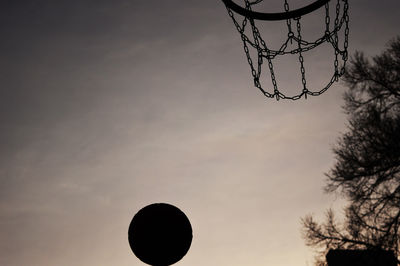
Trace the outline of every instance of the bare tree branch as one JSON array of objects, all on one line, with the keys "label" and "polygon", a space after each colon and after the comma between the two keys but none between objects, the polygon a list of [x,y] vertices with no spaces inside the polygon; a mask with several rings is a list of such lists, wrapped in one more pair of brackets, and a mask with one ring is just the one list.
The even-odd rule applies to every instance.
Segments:
[{"label": "bare tree branch", "polygon": [[[386,50],[369,60],[360,52],[355,53],[344,76],[344,80],[349,89],[344,95],[345,104],[343,108],[348,116],[348,131],[341,136],[333,150],[335,157],[335,164],[326,175],[327,181],[325,192],[329,193],[340,192],[349,202],[345,209],[345,217],[342,225],[336,222],[333,211],[328,209],[324,223],[318,223],[309,215],[302,219],[303,234],[306,244],[320,251],[320,255],[332,248],[342,248],[349,249],[356,248],[393,250],[397,257],[400,252],[399,248],[400,242],[399,230],[400,226],[400,37],[390,41]],[[319,256],[318,263],[324,260]]]}]

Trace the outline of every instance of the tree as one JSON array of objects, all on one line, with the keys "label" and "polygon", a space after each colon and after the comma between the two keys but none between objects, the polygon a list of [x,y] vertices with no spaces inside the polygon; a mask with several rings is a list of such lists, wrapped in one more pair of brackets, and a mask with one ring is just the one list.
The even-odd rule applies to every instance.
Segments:
[{"label": "tree", "polygon": [[349,66],[344,76],[344,81],[349,89],[344,95],[344,109],[348,118],[348,129],[339,139],[333,150],[335,157],[335,164],[326,175],[327,179],[326,192],[331,193],[338,192],[348,200],[348,204],[345,209],[345,216],[342,224],[337,223],[332,210],[327,211],[325,223],[319,224],[310,214],[302,219],[303,229],[303,236],[307,245],[315,248],[324,254],[330,248],[361,249],[379,249],[392,250],[397,257],[399,253],[400,236],[399,232],[400,222],[400,36],[389,43],[385,51],[369,60],[360,52],[356,52],[350,61]]}]

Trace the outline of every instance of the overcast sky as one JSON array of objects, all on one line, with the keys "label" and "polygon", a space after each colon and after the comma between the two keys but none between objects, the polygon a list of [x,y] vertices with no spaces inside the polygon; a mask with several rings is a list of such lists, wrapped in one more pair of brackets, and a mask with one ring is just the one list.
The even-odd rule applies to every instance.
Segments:
[{"label": "overcast sky", "polygon": [[[311,212],[322,218],[325,209],[332,206],[340,210],[341,202],[333,195],[323,195],[324,175],[334,163],[331,148],[345,128],[346,118],[341,109],[343,102],[341,96],[345,89],[342,83],[335,83],[324,95],[294,102],[276,101],[265,98],[253,85],[240,38],[221,0],[128,0],[30,1],[2,0],[0,7],[0,265],[15,266],[71,266],[144,265],[131,253],[127,239],[128,226],[134,214],[144,206],[157,202],[169,202],[184,211],[192,223],[194,238],[188,254],[176,265],[201,266],[298,266],[313,265],[313,252],[305,246],[300,233],[300,218]],[[350,0],[350,54],[359,49],[370,56],[380,52],[388,41],[398,34],[400,1],[395,0]],[[279,72],[296,91],[301,86],[292,75],[299,75],[297,66],[293,71],[285,68]],[[266,26],[273,41],[287,34],[277,28]],[[308,63],[311,68],[323,63],[332,64],[330,56]],[[329,77],[322,69],[313,76],[322,81]]]}]

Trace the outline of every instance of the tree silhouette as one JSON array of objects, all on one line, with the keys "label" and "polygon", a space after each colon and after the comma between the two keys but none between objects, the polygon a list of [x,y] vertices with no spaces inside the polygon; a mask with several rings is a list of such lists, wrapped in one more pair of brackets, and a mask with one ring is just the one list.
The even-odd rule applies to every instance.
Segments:
[{"label": "tree silhouette", "polygon": [[[345,209],[345,215],[343,224],[337,223],[332,210],[327,211],[325,223],[319,224],[310,214],[302,219],[303,229],[303,236],[308,246],[312,246],[323,254],[329,249],[377,249],[392,250],[397,258],[399,254],[400,198],[400,36],[389,42],[386,50],[371,60],[367,59],[362,52],[356,52],[350,61],[349,66],[344,76],[344,80],[349,89],[344,95],[345,104],[344,109],[348,117],[348,130],[339,139],[333,150],[335,157],[335,164],[327,174],[327,184],[324,190],[328,193],[338,192],[347,199],[349,203]],[[322,263],[321,256],[318,264]]]}]

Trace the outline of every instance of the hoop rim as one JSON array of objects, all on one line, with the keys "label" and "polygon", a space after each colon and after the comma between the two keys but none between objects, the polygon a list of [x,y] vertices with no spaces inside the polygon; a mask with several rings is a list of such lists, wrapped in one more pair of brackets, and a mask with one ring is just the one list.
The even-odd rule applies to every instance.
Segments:
[{"label": "hoop rim", "polygon": [[233,2],[233,0],[222,0],[226,6],[234,11],[239,14],[248,18],[259,20],[275,21],[280,20],[285,20],[294,18],[298,18],[309,13],[314,11],[318,9],[330,1],[331,0],[318,0],[304,7],[297,9],[285,12],[273,13],[265,13],[252,11],[244,8]]}]

